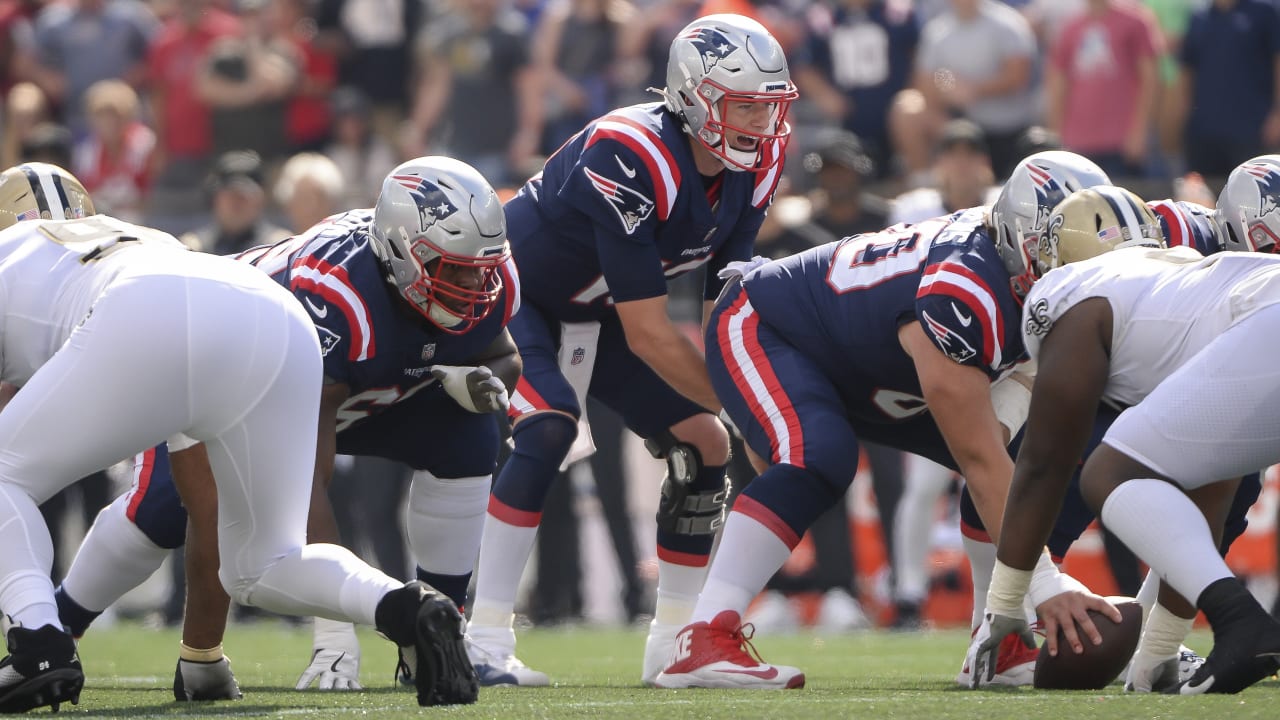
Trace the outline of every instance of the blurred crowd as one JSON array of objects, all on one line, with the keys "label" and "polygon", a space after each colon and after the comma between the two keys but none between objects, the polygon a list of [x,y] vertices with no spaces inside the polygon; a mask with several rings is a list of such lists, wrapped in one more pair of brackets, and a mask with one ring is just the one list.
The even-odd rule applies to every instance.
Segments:
[{"label": "blurred crowd", "polygon": [[[397,162],[423,154],[451,155],[479,169],[493,185],[512,193],[569,136],[614,107],[659,99],[646,89],[664,84],[668,46],[676,30],[703,13],[736,12],[759,18],[785,46],[801,96],[789,119],[795,128],[784,183],[759,241],[759,252],[776,257],[848,235],[984,203],[1016,160],[1033,151],[1059,146],[1086,155],[1140,195],[1214,202],[1212,192],[1238,162],[1280,148],[1280,4],[1275,0],[387,0],[0,0],[0,167],[38,159],[65,166],[84,182],[100,211],[170,231],[198,249],[225,255],[300,232],[333,212],[372,205],[383,177]],[[909,525],[928,523],[952,476],[933,467],[910,470],[896,454],[874,464],[888,546],[909,545],[917,558],[920,542],[894,542],[893,509],[903,494]],[[394,575],[408,572],[402,548],[379,537],[359,539],[362,529],[389,527],[361,517],[363,503],[376,518],[405,491],[399,467],[356,467],[362,490],[334,483],[353,516],[343,522],[349,544],[373,548]],[[623,574],[625,615],[634,620],[646,605],[623,492],[602,492]],[[855,596],[845,518],[834,515],[827,531],[828,560],[811,589]],[[540,576],[551,579],[538,603],[549,620],[582,612],[571,563],[549,563]],[[926,578],[900,570],[899,615],[916,623]],[[620,484],[625,474],[608,438],[623,432],[620,426],[595,434],[603,451],[596,479]],[[699,305],[693,292],[672,307],[694,323]],[[573,504],[569,493],[551,504],[569,517]],[[866,624],[849,606],[841,623]],[[544,530],[547,543],[578,540]],[[100,490],[83,504],[96,510]]]}]

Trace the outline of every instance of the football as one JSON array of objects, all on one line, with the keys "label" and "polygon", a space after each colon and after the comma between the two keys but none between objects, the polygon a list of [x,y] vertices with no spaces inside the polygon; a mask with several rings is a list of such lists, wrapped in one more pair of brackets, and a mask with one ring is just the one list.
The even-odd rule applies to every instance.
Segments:
[{"label": "football", "polygon": [[1143,615],[1140,603],[1129,597],[1112,597],[1107,599],[1120,610],[1122,621],[1117,624],[1101,614],[1093,611],[1088,612],[1103,639],[1101,645],[1094,645],[1085,638],[1082,653],[1076,654],[1067,646],[1063,632],[1059,629],[1059,652],[1057,656],[1050,656],[1047,643],[1042,645],[1034,672],[1034,687],[1044,689],[1062,689],[1095,690],[1107,686],[1122,673],[1137,647],[1142,627]]}]

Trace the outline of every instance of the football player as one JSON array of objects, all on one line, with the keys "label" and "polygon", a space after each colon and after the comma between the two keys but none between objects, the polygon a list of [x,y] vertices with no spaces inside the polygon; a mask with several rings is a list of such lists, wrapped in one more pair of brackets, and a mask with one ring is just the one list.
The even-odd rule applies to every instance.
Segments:
[{"label": "football player", "polygon": [[[1280,206],[1280,156],[1259,156],[1241,164],[1229,177],[1213,209],[1187,201],[1163,200],[1147,202],[1159,221],[1167,246],[1192,248],[1207,256],[1224,250],[1272,253],[1278,248],[1275,241],[1280,234],[1280,213],[1273,212]],[[1159,583],[1159,578],[1152,571],[1138,594],[1146,612],[1145,633],[1124,682],[1128,691],[1160,691],[1189,678],[1204,660],[1200,656],[1179,644],[1190,631],[1196,610],[1192,604]],[[1068,491],[1047,545],[1052,556],[1058,561],[1096,516],[1080,495],[1077,472]],[[989,578],[996,554],[967,493],[962,491],[960,507],[965,543],[976,577]],[[1222,534],[1222,554],[1247,528],[1247,513],[1261,491],[1261,474],[1256,472],[1243,476],[1221,527],[1215,524],[1215,532]],[[1119,411],[1102,404],[1086,452],[1093,452]],[[988,586],[986,582],[975,582],[975,625],[982,620]],[[958,682],[972,686],[973,676],[963,672]],[[1015,456],[1022,439],[1020,435],[1010,447]]]},{"label": "football player", "polygon": [[[725,276],[739,276],[720,295],[708,325],[707,350],[711,379],[730,419],[741,431],[759,474],[736,500],[691,623],[680,632],[672,662],[655,681],[662,687],[794,688],[805,684],[800,669],[759,663],[752,655],[740,616],[767,579],[782,565],[815,517],[840,500],[855,475],[858,442],[864,439],[911,452],[964,472],[981,514],[991,522],[999,518],[1013,464],[1005,448],[1010,434],[1020,426],[1016,400],[1026,392],[1014,368],[1025,358],[1017,325],[1021,299],[1032,279],[1007,270],[987,209],[974,208],[913,225],[898,225],[879,233],[851,237],[776,261],[728,267]],[[1052,204],[1070,193],[1108,181],[1095,164],[1068,152],[1047,152],[1027,158],[1018,171],[1032,175],[1029,224],[1008,240],[1012,252],[1027,252],[1022,240],[1040,233]],[[1045,560],[1037,590],[1046,593],[1073,582]]]},{"label": "football player", "polygon": [[406,585],[366,565],[347,550],[332,544],[306,544],[306,519],[316,441],[310,425],[320,405],[321,347],[306,312],[286,291],[246,264],[191,252],[168,234],[96,214],[82,185],[60,167],[28,163],[0,173],[0,224],[13,225],[0,234],[0,275],[3,279],[3,381],[20,388],[0,414],[0,579],[0,608],[5,612],[9,655],[0,661],[0,713],[78,701],[85,680],[72,636],[63,630],[49,576],[53,544],[36,506],[65,486],[138,450],[167,441],[177,469],[176,483],[192,513],[217,517],[221,584],[237,601],[288,614],[325,616],[370,624],[425,664],[443,656],[438,673],[424,674],[418,684],[420,705],[475,702],[475,674],[462,652],[461,618],[452,601],[418,582]]},{"label": "football player", "polygon": [[[375,209],[343,212],[284,242],[247,251],[239,259],[258,268],[292,293],[306,310],[320,339],[324,367],[308,536],[339,542],[327,494],[336,453],[377,456],[400,461],[415,469],[409,496],[408,538],[419,566],[417,578],[462,606],[475,560],[500,438],[498,413],[507,409],[507,388],[520,373],[519,356],[505,326],[519,306],[518,284],[507,246],[505,219],[497,195],[481,175],[462,161],[426,156],[401,164],[385,179]],[[78,636],[102,610],[155,571],[167,549],[183,544],[187,517],[173,492],[165,449],[159,447],[136,462],[134,487],[100,514],[57,593],[63,622]],[[190,515],[194,543],[188,544],[188,606],[174,696],[179,700],[234,698],[234,680],[225,664],[199,663],[188,649],[218,647],[225,627],[226,602],[207,581],[216,566],[216,550],[199,541],[204,518]],[[298,688],[359,689],[359,645],[351,624],[316,618],[313,659],[296,684]]]},{"label": "football player", "polygon": [[512,396],[514,452],[496,479],[481,546],[476,595],[468,631],[472,658],[485,684],[546,685],[549,678],[517,660],[512,622],[517,587],[533,544],[547,492],[560,467],[591,449],[582,410],[587,393],[614,409],[668,466],[658,517],[659,576],[655,612],[645,650],[642,679],[651,682],[669,655],[675,632],[687,622],[703,580],[714,535],[721,524],[726,497],[727,432],[715,415],[721,407],[710,385],[702,352],[667,316],[667,281],[696,269],[706,273],[704,298],[713,300],[723,283],[715,276],[729,261],[747,259],[782,170],[782,157],[790,132],[787,111],[797,96],[781,46],[759,23],[739,15],[714,15],[698,19],[680,31],[671,45],[663,101],[621,108],[595,120],[564,144],[506,206],[513,255],[523,277],[523,309],[510,329],[524,359],[524,372]]},{"label": "football player", "polygon": [[[1239,477],[1280,461],[1280,420],[1269,392],[1280,385],[1272,361],[1274,332],[1280,321],[1280,260],[1251,253],[1219,253],[1206,258],[1185,248],[1121,250],[1095,258],[1100,228],[1111,227],[1110,210],[1095,195],[1082,193],[1066,200],[1055,212],[1035,270],[1043,275],[1028,297],[1021,327],[1029,352],[1039,365],[1023,442],[1008,499],[998,554],[975,660],[980,675],[988,667],[997,646],[1008,634],[1030,638],[1022,608],[1027,583],[1091,430],[1099,402],[1121,411],[1083,467],[1080,492],[1099,518],[1169,585],[1207,615],[1214,632],[1214,650],[1189,680],[1174,686],[1183,694],[1237,692],[1280,669],[1280,628],[1227,567],[1220,553],[1222,519],[1236,492]],[[1075,652],[1082,646],[1075,624],[1096,644],[1096,627],[1080,608],[1078,593],[1069,590],[1038,605],[1051,652],[1065,652],[1055,641],[1059,625]],[[1181,634],[1161,641],[1175,649]]]}]

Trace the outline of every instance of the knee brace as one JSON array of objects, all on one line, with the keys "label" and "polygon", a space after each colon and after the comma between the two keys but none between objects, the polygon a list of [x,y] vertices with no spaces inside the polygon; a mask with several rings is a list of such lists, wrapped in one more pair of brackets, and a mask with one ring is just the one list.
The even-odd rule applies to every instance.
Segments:
[{"label": "knee brace", "polygon": [[713,481],[701,476],[705,468],[700,451],[693,445],[679,440],[668,430],[658,436],[645,440],[645,447],[655,458],[665,460],[668,468],[662,487],[659,507],[656,518],[659,530],[684,535],[713,535],[723,523],[730,484],[721,471]]}]

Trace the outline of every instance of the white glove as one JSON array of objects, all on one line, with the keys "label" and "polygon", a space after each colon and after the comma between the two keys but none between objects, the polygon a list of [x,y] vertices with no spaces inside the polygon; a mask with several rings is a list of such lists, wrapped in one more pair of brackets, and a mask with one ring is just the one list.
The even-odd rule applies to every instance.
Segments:
[{"label": "white glove", "polygon": [[500,411],[505,412],[509,407],[508,392],[501,379],[493,375],[491,370],[486,367],[435,365],[430,368],[431,373],[442,385],[447,393],[464,409],[474,413],[485,414]]},{"label": "white glove", "polygon": [[1024,616],[1014,617],[987,612],[981,625],[971,641],[966,657],[966,665],[972,670],[971,687],[978,688],[987,685],[995,675],[1000,643],[1009,635],[1017,634],[1028,648],[1036,648],[1035,637]]},{"label": "white glove", "polygon": [[174,697],[178,702],[191,701],[237,700],[243,697],[230,666],[229,659],[224,656],[218,660],[209,662],[193,661],[180,659],[175,672],[174,687]]},{"label": "white glove", "polygon": [[1127,670],[1124,687],[1126,692],[1139,692],[1143,693],[1162,692],[1177,687],[1180,681],[1179,666],[1179,656],[1155,657],[1139,650],[1132,659]]},{"label": "white glove", "polygon": [[311,661],[296,683],[295,690],[306,690],[315,682],[318,689],[342,691],[363,689],[358,680],[360,656],[359,644],[352,624],[317,618],[315,622],[314,649]]}]

